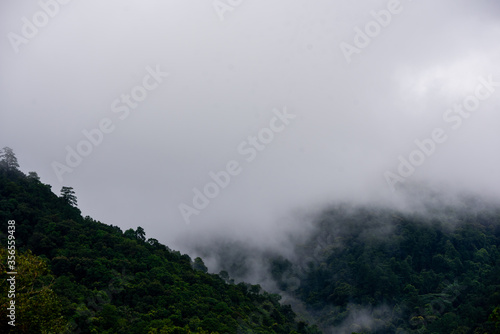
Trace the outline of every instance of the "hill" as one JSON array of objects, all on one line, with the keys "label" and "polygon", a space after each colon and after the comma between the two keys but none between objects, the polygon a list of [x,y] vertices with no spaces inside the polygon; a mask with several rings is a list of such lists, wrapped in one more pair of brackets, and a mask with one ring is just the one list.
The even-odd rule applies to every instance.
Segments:
[{"label": "hill", "polygon": [[[36,173],[32,172],[27,176],[21,172],[12,151],[5,149],[0,164],[0,260],[2,285],[0,299],[1,332],[35,333],[217,333],[319,333],[298,319],[289,305],[280,305],[280,295],[267,293],[258,286],[244,283],[235,284],[225,272],[220,275],[209,274],[201,258],[193,259],[170,249],[153,238],[146,239],[144,230],[140,227],[122,232],[119,227],[107,225],[88,217],[82,217],[80,210],[76,207],[77,199],[71,188],[63,187],[61,196],[54,195],[50,186],[41,183]],[[5,321],[11,313],[7,308],[12,299],[15,303],[15,328]],[[8,295],[11,285],[7,279],[14,276],[15,299]]]},{"label": "hill", "polygon": [[415,210],[398,210],[373,206],[335,205],[315,217],[310,229],[301,236],[291,235],[286,252],[258,249],[225,240],[207,240],[195,250],[201,255],[217,259],[221,267],[237,279],[248,279],[255,270],[253,264],[266,268],[259,282],[293,302],[294,307],[326,333],[438,333],[469,334],[500,333],[500,207],[467,195],[452,201],[444,201],[444,196],[428,193],[426,204]]}]

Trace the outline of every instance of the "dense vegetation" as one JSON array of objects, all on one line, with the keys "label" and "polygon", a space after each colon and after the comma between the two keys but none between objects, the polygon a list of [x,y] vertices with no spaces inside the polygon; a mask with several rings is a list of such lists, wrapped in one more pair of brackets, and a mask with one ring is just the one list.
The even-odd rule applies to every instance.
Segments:
[{"label": "dense vegetation", "polygon": [[[152,238],[146,239],[145,231],[140,227],[122,232],[119,227],[106,225],[81,215],[73,188],[63,187],[59,197],[32,172],[26,176],[21,172],[12,151],[4,150],[0,157],[0,263],[2,278],[0,318],[7,319],[7,221],[16,219],[17,272],[16,289],[16,332],[27,333],[320,333],[302,321],[298,321],[290,306],[280,305],[280,295],[263,292],[260,286],[243,283],[235,284],[228,274],[238,279],[250,270],[244,259],[260,256],[279,292],[295,302],[305,317],[312,319],[327,333],[420,333],[491,334],[500,333],[500,208],[473,198],[465,198],[449,204],[434,196],[427,207],[404,212],[376,207],[339,205],[321,214],[307,235],[293,241],[294,255],[287,258],[271,252],[231,243],[231,252],[226,251],[227,242],[211,242],[205,251],[207,255],[216,253],[226,270],[217,275],[209,274],[201,258],[192,259],[168,248]],[[0,325],[1,333],[12,329],[4,319]]]},{"label": "dense vegetation", "polygon": [[[349,322],[349,333],[356,330],[365,333],[499,333],[500,279],[500,210],[484,207],[478,210],[471,204],[469,208],[443,207],[428,216],[398,213],[392,211],[372,208],[350,208],[340,206],[326,213],[318,220],[316,232],[297,249],[298,257],[292,262],[284,258],[275,258],[271,265],[271,273],[281,289],[303,300],[311,310],[319,313],[319,322],[323,328],[336,328]],[[300,283],[294,282],[293,277],[300,278]]]},{"label": "dense vegetation", "polygon": [[219,275],[209,274],[200,257],[193,260],[188,256],[172,250],[152,238],[146,239],[144,230],[140,227],[122,232],[119,227],[106,225],[91,218],[81,216],[74,191],[69,187],[64,187],[60,196],[56,196],[49,186],[41,183],[36,173],[32,172],[27,176],[18,170],[19,166],[12,151],[4,150],[0,166],[0,260],[2,287],[0,293],[0,332],[5,333],[13,328],[7,325],[7,296],[6,271],[7,221],[16,220],[15,235],[17,255],[16,333],[27,333],[189,333],[318,333],[302,321],[298,321],[290,306],[279,304],[280,296],[262,291],[260,286],[243,283],[235,284],[224,271]]},{"label": "dense vegetation", "polygon": [[[268,271],[264,278],[272,277],[279,293],[298,301],[296,309],[308,313],[325,333],[438,333],[469,334],[500,333],[500,208],[472,198],[463,198],[448,202],[428,193],[430,199],[426,207],[404,211],[377,207],[338,205],[321,214],[300,240],[294,235],[289,247],[295,247],[293,255],[280,255],[275,251],[260,251],[245,245],[237,251],[238,244],[230,244],[231,252],[227,252],[223,242],[206,242],[204,255],[217,257],[222,265],[235,279],[245,278],[251,263],[267,263]],[[210,245],[223,245],[218,249]]]}]

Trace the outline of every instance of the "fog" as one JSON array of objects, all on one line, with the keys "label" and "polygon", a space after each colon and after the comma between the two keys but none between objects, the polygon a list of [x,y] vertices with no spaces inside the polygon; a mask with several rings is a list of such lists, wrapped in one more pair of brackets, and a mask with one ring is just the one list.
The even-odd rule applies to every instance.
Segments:
[{"label": "fog", "polygon": [[74,187],[82,214],[125,229],[143,226],[147,236],[192,254],[196,241],[217,236],[226,236],[264,247],[279,247],[289,231],[304,232],[312,216],[333,202],[390,204],[401,200],[401,185],[424,183],[438,188],[470,191],[498,199],[500,195],[499,151],[500,145],[500,5],[495,1],[365,1],[356,4],[346,1],[215,1],[211,2],[167,1],[56,1],[24,2],[5,0],[0,5],[0,111],[0,145],[14,148],[23,172],[35,171],[57,194],[62,186]]}]

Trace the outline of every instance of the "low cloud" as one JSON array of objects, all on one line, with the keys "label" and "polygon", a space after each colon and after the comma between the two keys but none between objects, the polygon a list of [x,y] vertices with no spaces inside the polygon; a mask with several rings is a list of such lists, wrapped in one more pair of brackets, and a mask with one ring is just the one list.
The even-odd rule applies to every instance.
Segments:
[{"label": "low cloud", "polygon": [[[492,1],[443,1],[439,3],[377,0],[354,4],[336,0],[308,5],[299,0],[273,2],[221,1],[232,9],[216,9],[213,2],[194,3],[175,0],[162,2],[126,0],[103,3],[95,0],[82,2],[42,1],[53,4],[49,22],[15,53],[8,34],[22,34],[23,22],[44,9],[39,3],[21,3],[10,0],[1,3],[0,80],[0,142],[16,150],[22,170],[36,170],[44,183],[51,184],[56,193],[63,185],[75,188],[80,210],[96,219],[125,229],[142,225],[148,234],[181,251],[193,251],[185,242],[215,235],[248,240],[259,246],[276,244],[286,234],[308,224],[307,216],[337,202],[390,204],[402,197],[396,188],[406,184],[452,185],[460,189],[500,198],[498,163],[500,93],[496,90],[466,117],[453,109],[456,103],[473,103],[466,98],[475,94],[481,78],[500,82],[499,5]],[[229,161],[240,159],[239,145],[269,126],[274,109],[285,106],[296,118],[235,178],[197,214],[192,215],[188,226],[178,206],[182,203],[193,207],[193,188],[201,189],[211,182],[210,173],[225,170]],[[62,183],[52,165],[55,160],[66,165],[67,146],[75,150],[84,137],[83,130],[97,129],[102,119],[111,119],[115,127],[71,173],[64,173]],[[112,109],[112,104],[124,94],[141,99],[146,66],[157,66],[170,75],[138,104],[120,104],[129,108],[125,123]],[[421,150],[426,160],[392,190],[383,174],[388,170],[397,175],[401,157],[410,163],[424,160],[415,150]],[[349,55],[350,63],[340,46],[343,41],[360,50]],[[431,155],[415,144],[416,139],[430,151],[429,137],[436,143]],[[362,49],[361,31],[371,39]],[[436,127],[447,131],[440,136],[435,134]]]}]

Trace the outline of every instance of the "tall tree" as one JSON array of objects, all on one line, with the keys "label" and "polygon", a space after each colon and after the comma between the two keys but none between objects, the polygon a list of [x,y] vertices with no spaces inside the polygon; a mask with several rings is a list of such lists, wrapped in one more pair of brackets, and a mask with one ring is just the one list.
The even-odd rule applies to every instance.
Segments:
[{"label": "tall tree", "polygon": [[138,227],[137,228],[135,232],[136,238],[139,240],[144,241],[146,240],[145,235],[145,230],[141,227],[140,226]]},{"label": "tall tree", "polygon": [[75,195],[75,193],[72,187],[67,187],[63,186],[61,190],[61,198],[63,198],[66,202],[72,206],[76,206],[77,204],[77,199]]},{"label": "tall tree", "polygon": [[200,257],[196,257],[194,260],[193,267],[195,270],[199,270],[205,273],[207,273],[208,269],[205,265],[203,261]]},{"label": "tall tree", "polygon": [[1,160],[0,161],[0,165],[7,169],[8,170],[16,170],[20,167],[19,166],[17,159],[12,149],[8,147],[4,147],[0,155]]},{"label": "tall tree", "polygon": [[28,178],[33,180],[40,181],[40,178],[36,172],[30,171],[28,174]]}]

